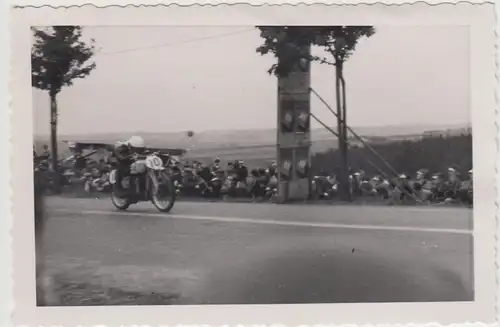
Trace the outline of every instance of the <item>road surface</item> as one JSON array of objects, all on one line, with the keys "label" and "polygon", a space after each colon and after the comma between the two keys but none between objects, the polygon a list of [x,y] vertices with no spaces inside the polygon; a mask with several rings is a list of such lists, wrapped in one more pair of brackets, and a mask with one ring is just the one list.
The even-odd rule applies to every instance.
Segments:
[{"label": "road surface", "polygon": [[473,255],[472,210],[462,208],[298,205],[178,202],[169,214],[160,213],[149,203],[134,205],[125,212],[117,212],[108,199],[74,199],[51,197],[47,199],[48,224],[45,242],[47,266],[56,273],[65,273],[75,279],[81,278],[96,285],[103,285],[127,291],[166,295],[175,304],[258,304],[291,303],[469,301],[474,300],[473,283]]}]

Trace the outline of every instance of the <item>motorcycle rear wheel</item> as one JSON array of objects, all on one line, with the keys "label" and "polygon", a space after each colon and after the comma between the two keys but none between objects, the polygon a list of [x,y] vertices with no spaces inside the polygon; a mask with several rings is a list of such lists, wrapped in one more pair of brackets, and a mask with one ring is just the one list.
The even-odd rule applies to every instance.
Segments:
[{"label": "motorcycle rear wheel", "polygon": [[130,203],[129,199],[128,199],[124,197],[119,197],[116,193],[115,187],[114,186],[111,195],[111,200],[114,206],[119,210],[123,211],[128,209],[131,203]]},{"label": "motorcycle rear wheel", "polygon": [[[171,180],[165,172],[162,176],[162,180],[159,186],[158,193],[151,195],[151,201],[156,208],[161,212],[169,212],[173,208],[176,198],[176,190]],[[159,195],[163,191],[167,191],[168,193],[159,197]],[[162,199],[163,196],[166,198]]]}]

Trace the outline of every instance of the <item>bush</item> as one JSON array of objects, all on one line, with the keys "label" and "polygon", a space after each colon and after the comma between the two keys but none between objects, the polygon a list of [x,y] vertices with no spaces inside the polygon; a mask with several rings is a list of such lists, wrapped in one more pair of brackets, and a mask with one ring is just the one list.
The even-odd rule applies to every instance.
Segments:
[{"label": "bush", "polygon": [[[403,173],[413,175],[419,169],[425,168],[432,172],[445,172],[447,168],[453,167],[459,171],[462,175],[467,174],[468,170],[472,168],[472,134],[463,134],[458,136],[449,136],[425,137],[419,140],[409,140],[393,142],[382,144],[371,144],[371,147],[377,151],[398,173]],[[390,170],[368,149],[363,147],[353,147],[349,149],[348,157],[349,164],[353,170],[364,169],[369,175],[380,174],[368,161],[369,160],[379,167],[386,173],[390,174]],[[312,165],[313,173],[317,173],[322,169],[331,174],[338,173],[338,167],[340,167],[340,154],[337,149],[321,153],[316,153],[312,158]]]}]

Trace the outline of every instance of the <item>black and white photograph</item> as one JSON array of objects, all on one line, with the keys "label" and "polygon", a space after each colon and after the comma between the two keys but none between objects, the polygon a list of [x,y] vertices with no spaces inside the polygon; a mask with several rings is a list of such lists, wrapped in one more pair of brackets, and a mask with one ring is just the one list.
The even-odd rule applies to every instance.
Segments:
[{"label": "black and white photograph", "polygon": [[473,66],[474,29],[464,24],[387,24],[366,20],[364,24],[282,24],[125,26],[63,23],[30,25],[31,77],[32,153],[34,268],[37,307],[246,305],[475,303],[485,295],[477,288],[476,228],[494,218],[481,208],[494,188],[490,161],[475,156],[487,146],[481,134],[495,129],[488,107],[484,110],[492,126],[479,126],[474,122],[477,94],[471,83],[478,81]]}]

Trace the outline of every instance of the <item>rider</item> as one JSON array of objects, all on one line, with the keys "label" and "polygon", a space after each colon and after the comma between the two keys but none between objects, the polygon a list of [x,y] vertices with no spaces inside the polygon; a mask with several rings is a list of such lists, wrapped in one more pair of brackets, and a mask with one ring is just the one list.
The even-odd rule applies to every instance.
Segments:
[{"label": "rider", "polygon": [[122,183],[121,182],[124,177],[130,174],[130,168],[131,164],[135,161],[132,155],[136,152],[141,152],[145,148],[144,140],[139,136],[133,136],[125,142],[117,142],[114,148],[113,155],[116,160],[116,181],[117,189],[118,193],[125,193],[125,191],[122,187]]}]

